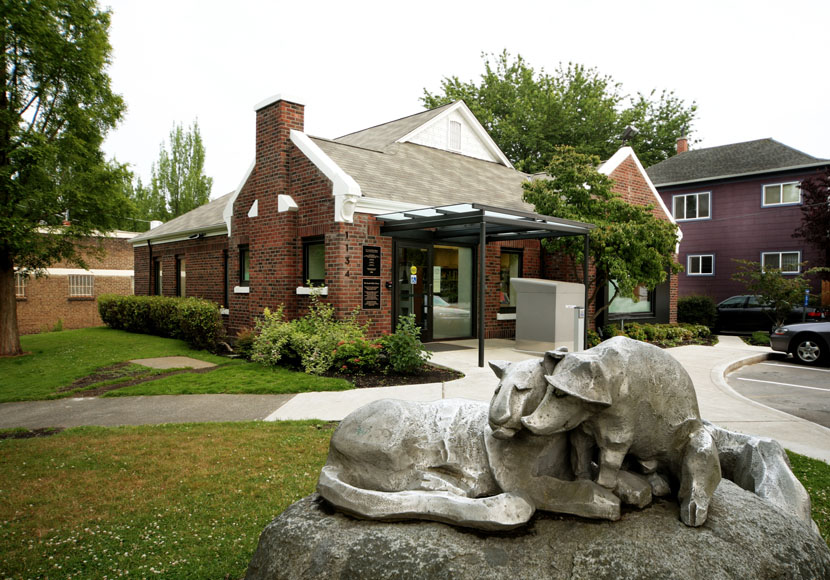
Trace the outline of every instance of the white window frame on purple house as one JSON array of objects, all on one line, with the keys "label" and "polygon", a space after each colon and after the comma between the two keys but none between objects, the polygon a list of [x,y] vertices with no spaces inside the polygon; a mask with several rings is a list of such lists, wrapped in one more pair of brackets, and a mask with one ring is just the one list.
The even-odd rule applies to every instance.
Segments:
[{"label": "white window frame on purple house", "polygon": [[[695,221],[711,219],[712,210],[711,199],[712,201],[711,191],[700,192],[674,195],[672,198],[672,214],[676,221]],[[688,210],[688,205],[687,198],[691,197],[695,199],[694,209],[695,217],[686,217]],[[705,196],[708,200],[706,207],[707,212],[705,216],[700,216],[700,204],[699,200],[701,196]],[[683,217],[679,217],[678,212],[678,199],[682,197],[682,202],[679,203],[683,210]]]},{"label": "white window frame on purple house", "polygon": [[[713,276],[715,272],[715,254],[689,254],[687,257],[687,266],[686,273],[690,276]],[[709,257],[711,260],[710,267],[710,271],[703,271],[704,259]],[[693,268],[693,263],[697,258],[697,268]]]}]

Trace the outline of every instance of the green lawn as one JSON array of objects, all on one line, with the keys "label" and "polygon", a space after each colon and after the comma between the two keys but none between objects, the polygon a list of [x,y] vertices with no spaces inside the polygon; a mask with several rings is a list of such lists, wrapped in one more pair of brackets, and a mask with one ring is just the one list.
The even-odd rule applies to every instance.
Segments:
[{"label": "green lawn", "polygon": [[[182,341],[103,328],[85,329],[21,336],[21,345],[28,355],[12,358],[0,358],[0,402],[51,399],[77,395],[78,391],[61,391],[75,381],[94,374],[99,369],[133,359],[166,356],[186,356],[218,364],[220,368],[210,372],[198,374],[179,374],[109,392],[109,396],[164,394],[231,393],[269,394],[274,393],[292,393],[319,390],[344,390],[352,387],[346,380],[310,376],[281,369],[272,369],[261,365],[220,357],[204,351],[193,350]],[[110,378],[83,388],[88,389],[125,379]],[[146,374],[165,374],[157,371],[146,370]]]},{"label": "green lawn", "polygon": [[[159,577],[177,579],[242,578],[263,527],[290,504],[313,491],[325,458],[333,425],[316,422],[196,424],[109,428],[74,428],[50,437],[0,441],[0,578],[68,578]],[[813,495],[813,514],[826,540],[830,539],[829,464],[791,454],[795,473]]]}]

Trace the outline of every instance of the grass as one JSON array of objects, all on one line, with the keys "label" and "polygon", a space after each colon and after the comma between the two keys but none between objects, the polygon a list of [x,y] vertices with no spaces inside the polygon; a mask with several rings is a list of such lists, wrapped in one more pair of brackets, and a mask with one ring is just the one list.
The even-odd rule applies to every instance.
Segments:
[{"label": "grass", "polygon": [[793,473],[804,485],[810,495],[812,504],[812,517],[817,524],[824,540],[830,545],[830,465],[824,462],[787,451]]},{"label": "grass", "polygon": [[62,577],[69,578],[159,577],[168,578],[242,578],[263,527],[293,502],[312,492],[327,452],[332,426],[315,422],[163,425],[155,427],[81,428],[68,430],[54,436],[34,439],[4,439],[0,445],[0,578]]},{"label": "grass", "polygon": [[[129,376],[106,378],[78,389],[61,391],[65,387],[82,378],[95,374],[97,370],[132,359],[168,356],[186,356],[220,365],[219,369],[203,374],[180,374],[110,392],[108,396],[162,394],[245,393],[255,394],[290,393],[320,390],[344,390],[352,387],[346,380],[315,377],[280,369],[274,370],[261,365],[233,360],[190,348],[182,341],[109,329],[103,327],[23,336],[20,343],[28,355],[12,358],[0,358],[0,402],[52,399],[76,395],[80,392],[113,383],[130,380]],[[170,371],[148,371],[148,375],[164,374]],[[126,374],[133,366],[118,371]]]},{"label": "grass", "polygon": [[[0,440],[0,578],[64,577],[71,578],[159,577],[177,579],[242,578],[263,527],[290,504],[313,491],[319,471],[325,461],[332,424],[310,422],[197,424],[107,428],[75,428],[50,437]],[[830,539],[830,464],[790,453],[794,471],[813,498],[813,515],[825,540]]]}]

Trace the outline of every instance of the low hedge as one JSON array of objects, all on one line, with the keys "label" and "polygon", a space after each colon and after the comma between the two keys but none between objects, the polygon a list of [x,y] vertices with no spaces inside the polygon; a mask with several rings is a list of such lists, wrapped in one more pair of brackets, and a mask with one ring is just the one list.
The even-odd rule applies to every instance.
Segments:
[{"label": "low hedge", "polygon": [[627,336],[634,339],[654,344],[663,347],[671,347],[691,343],[708,343],[711,333],[709,327],[699,324],[641,324],[633,322],[625,323],[624,329],[617,325],[607,325],[601,329],[604,340],[616,336]]},{"label": "low hedge", "polygon": [[717,314],[716,303],[711,297],[703,295],[691,295],[677,300],[677,318],[679,323],[699,324],[711,327],[715,326]]},{"label": "low hedge", "polygon": [[109,327],[136,333],[148,334],[184,340],[193,348],[207,350],[214,350],[224,334],[219,307],[216,303],[198,298],[179,298],[156,296],[128,296],[112,294],[105,294],[98,297],[98,309],[103,322]]}]

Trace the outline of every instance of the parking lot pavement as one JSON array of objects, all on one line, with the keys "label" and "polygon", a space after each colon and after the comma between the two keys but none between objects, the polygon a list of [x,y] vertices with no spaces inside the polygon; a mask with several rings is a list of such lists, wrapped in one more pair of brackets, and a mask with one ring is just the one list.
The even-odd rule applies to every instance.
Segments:
[{"label": "parking lot pavement", "polygon": [[792,362],[781,355],[763,362],[742,367],[726,376],[729,386],[745,397],[774,408],[830,428],[830,368],[822,367],[806,367]]}]

